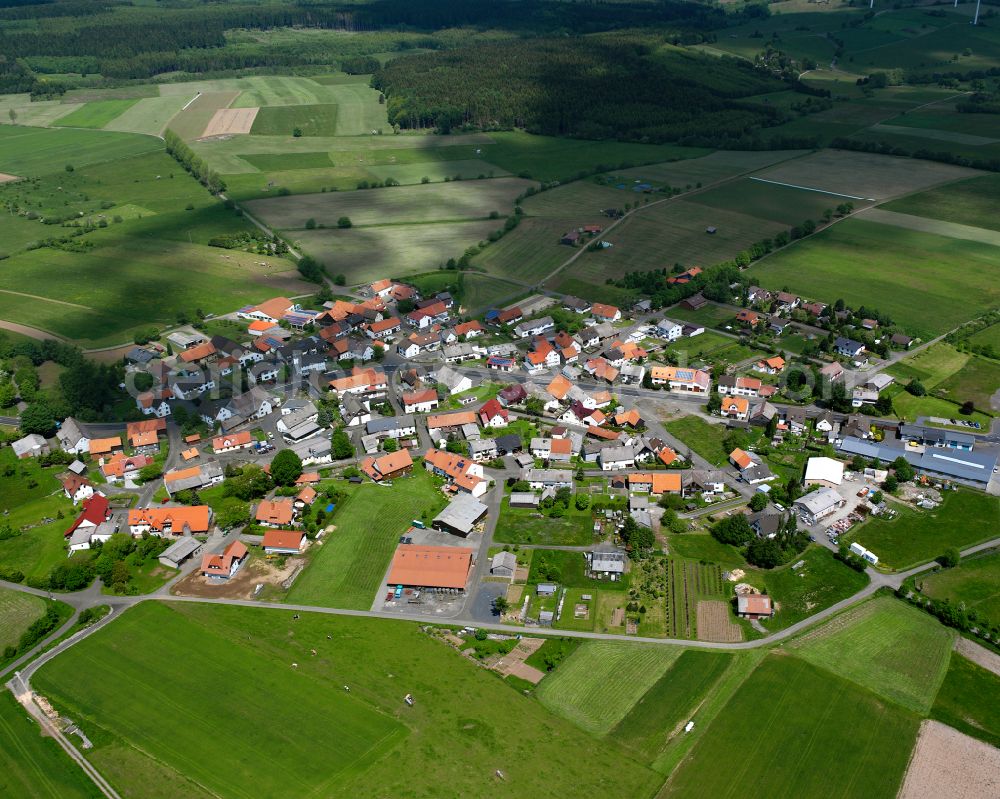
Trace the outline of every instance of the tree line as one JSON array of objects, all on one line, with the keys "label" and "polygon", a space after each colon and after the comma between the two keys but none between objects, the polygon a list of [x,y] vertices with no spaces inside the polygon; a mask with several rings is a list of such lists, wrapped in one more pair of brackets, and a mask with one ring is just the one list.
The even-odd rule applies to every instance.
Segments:
[{"label": "tree line", "polygon": [[174,158],[180,165],[213,194],[217,194],[225,191],[226,185],[220,175],[209,167],[207,163],[199,156],[172,129],[165,130],[164,139],[166,152]]}]

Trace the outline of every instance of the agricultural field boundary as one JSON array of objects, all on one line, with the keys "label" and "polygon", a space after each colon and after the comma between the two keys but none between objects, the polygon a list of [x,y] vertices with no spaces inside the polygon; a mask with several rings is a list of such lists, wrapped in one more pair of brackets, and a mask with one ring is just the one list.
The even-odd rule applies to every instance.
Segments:
[{"label": "agricultural field boundary", "polygon": [[820,193],[832,196],[841,197],[849,199],[862,200],[870,202],[875,202],[875,198],[869,198],[853,195],[834,192],[818,188],[762,178],[754,176],[750,176],[749,180],[797,189]]},{"label": "agricultural field boundary", "polygon": [[962,239],[1000,247],[1000,232],[978,227],[923,217],[877,208],[869,208],[858,211],[859,216],[865,220],[916,231],[929,233],[952,238]]}]

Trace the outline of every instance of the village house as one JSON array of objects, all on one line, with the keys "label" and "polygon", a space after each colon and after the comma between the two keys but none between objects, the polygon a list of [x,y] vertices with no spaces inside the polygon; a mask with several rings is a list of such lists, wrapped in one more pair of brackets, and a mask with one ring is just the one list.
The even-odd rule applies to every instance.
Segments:
[{"label": "village house", "polygon": [[822,519],[833,513],[839,508],[844,506],[845,501],[837,491],[829,487],[823,487],[816,491],[806,494],[795,501],[794,507],[799,514],[803,522],[808,525],[815,525]]},{"label": "village house", "polygon": [[78,454],[89,452],[90,442],[90,437],[85,435],[81,430],[76,420],[72,417],[67,417],[61,424],[58,429],[56,435],[60,448],[66,452]]},{"label": "village house", "polygon": [[67,472],[58,478],[63,489],[64,494],[68,498],[75,504],[79,503],[93,496],[95,492],[93,483],[83,475]]},{"label": "village house", "polygon": [[202,576],[228,580],[234,576],[249,556],[249,552],[246,546],[238,539],[229,544],[221,554],[204,554],[201,565],[201,572]]},{"label": "village house", "polygon": [[236,312],[238,318],[277,324],[288,313],[298,308],[292,301],[284,297],[276,297],[254,306],[247,306]]},{"label": "village house", "polygon": [[598,456],[598,462],[602,471],[619,471],[635,467],[635,450],[630,446],[614,446],[602,449]]},{"label": "village house", "polygon": [[749,417],[749,400],[745,397],[726,396],[722,398],[719,412],[724,418],[735,419],[739,421],[747,421]]},{"label": "village house", "polygon": [[489,428],[499,428],[506,427],[509,421],[509,413],[507,409],[501,405],[497,399],[493,398],[484,404],[478,411],[479,422],[481,426]]},{"label": "village house", "polygon": [[460,373],[448,366],[439,366],[434,374],[435,382],[443,386],[447,391],[449,395],[453,395],[468,391],[473,387],[472,380],[467,376]]},{"label": "village house", "polygon": [[648,493],[655,497],[666,493],[681,494],[683,486],[682,473],[678,472],[652,472],[650,473],[635,473],[628,475],[628,485],[630,490],[640,492]]},{"label": "village house", "polygon": [[590,310],[591,317],[603,322],[618,322],[622,317],[620,309],[611,305],[600,303],[593,303]]},{"label": "village house", "polygon": [[362,460],[359,465],[362,472],[375,482],[385,481],[410,474],[413,467],[413,460],[408,450],[401,449],[394,452],[387,453],[379,457],[367,457]]},{"label": "village house", "polygon": [[116,531],[116,527],[112,521],[112,516],[108,499],[100,493],[96,493],[83,502],[82,510],[64,536],[68,541],[69,552],[89,550],[91,545],[98,542],[106,542]]},{"label": "village house", "polygon": [[519,338],[524,338],[530,336],[540,336],[556,327],[554,321],[551,316],[545,316],[537,319],[519,322],[513,329],[513,334]]},{"label": "village house", "polygon": [[741,449],[735,449],[729,456],[729,460],[740,472],[741,479],[750,485],[754,485],[776,479],[774,476],[756,453],[748,453]]},{"label": "village house", "polygon": [[266,555],[291,555],[300,554],[305,548],[308,539],[305,532],[298,530],[267,529],[264,533],[262,541],[262,546]]},{"label": "village house", "polygon": [[224,479],[224,472],[222,467],[218,462],[213,460],[201,465],[179,469],[173,469],[164,474],[164,487],[170,497],[180,491],[189,490],[197,490],[221,483]]},{"label": "village house", "polygon": [[488,489],[489,481],[485,478],[482,466],[469,458],[464,456],[437,449],[430,449],[425,453],[424,460],[425,469],[445,479],[447,484],[447,489],[453,493],[465,493],[470,494],[474,497],[481,497]]},{"label": "village house", "polygon": [[129,509],[127,521],[131,536],[138,538],[145,534],[160,536],[184,536],[207,534],[211,528],[212,511],[208,505],[188,506],[160,506]]},{"label": "village house", "polygon": [[718,378],[717,387],[718,393],[734,396],[749,397],[757,397],[761,394],[762,383],[760,379],[748,377],[741,377],[733,375],[724,375]]},{"label": "village house", "polygon": [[401,397],[405,413],[409,414],[414,413],[425,413],[437,408],[439,403],[437,392],[435,388],[428,388],[409,392],[404,392]]},{"label": "village house", "polygon": [[670,391],[681,393],[703,394],[709,392],[711,381],[709,373],[701,370],[669,366],[653,366],[650,370],[650,377],[653,385],[666,385]]},{"label": "village house", "polygon": [[786,364],[784,359],[779,356],[773,356],[765,359],[758,360],[754,366],[754,370],[763,373],[771,375],[778,374],[784,370]]},{"label": "village house", "polygon": [[527,468],[522,475],[522,480],[527,481],[531,490],[556,489],[567,487],[571,488],[573,484],[573,474],[571,470],[565,469],[543,469]]},{"label": "village house", "polygon": [[290,497],[274,497],[276,498],[262,500],[257,507],[255,517],[257,523],[269,527],[286,527],[292,524],[294,516],[294,500]]},{"label": "village house", "polygon": [[250,431],[241,431],[239,432],[216,437],[212,439],[212,445],[213,451],[217,454],[250,448],[254,443],[254,439]]},{"label": "village house", "polygon": [[101,470],[106,480],[112,483],[135,483],[139,480],[141,471],[145,467],[153,464],[153,458],[144,454],[140,454],[132,456],[126,456],[120,452],[101,460]]}]

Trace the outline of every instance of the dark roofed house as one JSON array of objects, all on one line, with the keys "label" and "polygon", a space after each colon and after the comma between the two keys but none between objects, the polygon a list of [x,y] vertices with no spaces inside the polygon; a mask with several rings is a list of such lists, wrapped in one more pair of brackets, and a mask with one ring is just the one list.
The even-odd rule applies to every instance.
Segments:
[{"label": "dark roofed house", "polygon": [[685,299],[681,304],[684,307],[690,310],[696,310],[701,308],[707,304],[708,300],[700,292]]},{"label": "dark roofed house", "polygon": [[901,347],[905,349],[909,349],[913,341],[913,338],[900,333],[896,333],[891,336],[890,340],[893,345]]},{"label": "dark roofed house", "polygon": [[497,449],[500,454],[511,454],[522,451],[523,447],[523,442],[520,435],[516,433],[512,433],[496,437],[496,441]]},{"label": "dark roofed house", "polygon": [[560,243],[571,246],[576,244],[580,238],[580,233],[575,230],[570,230],[561,237]]}]

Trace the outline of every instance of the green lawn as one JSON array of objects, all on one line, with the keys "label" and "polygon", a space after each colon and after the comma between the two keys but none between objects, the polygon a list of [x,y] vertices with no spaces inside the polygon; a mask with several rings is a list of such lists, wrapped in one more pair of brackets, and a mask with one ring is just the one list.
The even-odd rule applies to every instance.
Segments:
[{"label": "green lawn", "polygon": [[698,650],[685,650],[662,676],[635,704],[613,729],[610,736],[645,760],[653,760],[662,750],[668,739],[677,735],[681,726],[687,721],[730,664],[732,657],[729,653]]},{"label": "green lawn", "polygon": [[851,608],[827,623],[792,641],[788,646],[794,653],[817,666],[854,681],[884,698],[918,713],[927,714],[946,671],[955,633],[939,624],[933,617],[894,598],[880,597]]},{"label": "green lawn", "polygon": [[[586,561],[583,552],[538,549],[533,551],[530,570],[527,581],[529,585],[547,581],[555,582],[565,587],[587,589],[624,591],[629,583],[627,579],[617,582],[593,579],[585,577]],[[567,603],[564,615],[571,614],[571,609]]]},{"label": "green lawn", "polygon": [[382,487],[367,482],[362,485],[337,507],[332,520],[337,529],[325,536],[310,564],[294,584],[287,597],[288,602],[369,610],[374,601],[401,535],[405,533],[412,519],[420,519],[425,512],[430,519],[446,504],[443,494],[434,486],[431,476],[418,463],[411,477],[394,480],[391,487]]},{"label": "green lawn", "polygon": [[888,373],[906,382],[912,379],[918,379],[928,390],[933,389],[963,368],[972,356],[957,350],[948,343],[940,342],[919,352],[904,358],[886,369]]},{"label": "green lawn", "polygon": [[61,489],[56,476],[62,469],[56,467],[42,468],[37,459],[29,458],[19,460],[11,448],[0,448],[0,511],[12,510],[32,501],[46,497]]},{"label": "green lawn", "polygon": [[[770,631],[783,629],[828,607],[854,594],[864,588],[870,582],[866,574],[857,572],[834,558],[832,552],[824,547],[812,547],[800,558],[781,568],[764,573],[764,580],[768,593],[777,604],[779,610],[773,618],[760,622]],[[804,560],[804,565],[793,570],[792,565]]]},{"label": "green lawn", "polygon": [[[75,515],[68,499],[53,497],[24,504],[12,511],[4,521],[16,529],[31,524],[32,528],[20,535],[0,542],[0,564],[8,568],[19,570],[29,578],[45,578],[54,567],[66,559],[67,553],[64,535]],[[54,522],[40,523],[43,518],[55,518]],[[61,511],[64,515],[63,520],[56,517]]]},{"label": "green lawn", "polygon": [[[39,669],[33,683],[82,725],[96,742],[90,757],[124,795],[150,795],[150,785],[162,796],[283,797],[290,795],[408,797],[427,799],[444,796],[528,796],[552,799],[580,793],[624,799],[652,794],[660,779],[613,744],[596,741],[421,631],[418,625],[398,621],[338,617],[246,608],[147,602]],[[225,695],[226,712],[206,715],[204,710]],[[417,700],[410,708],[402,700],[408,692]],[[498,767],[506,774],[504,783],[493,777]]]},{"label": "green lawn", "polygon": [[930,713],[931,717],[939,720],[967,734],[1000,748],[1000,677],[955,652],[951,658],[949,667]]},{"label": "green lawn", "polygon": [[[896,416],[902,420],[913,422],[920,416],[931,416],[947,419],[959,419],[979,422],[983,430],[988,430],[992,421],[991,417],[978,411],[968,415],[961,414],[959,404],[953,401],[932,396],[916,397],[905,391],[901,391],[893,397],[893,410]],[[983,385],[977,381],[976,385]]]},{"label": "green lawn", "polygon": [[720,467],[724,466],[728,460],[728,454],[725,450],[723,443],[727,433],[724,425],[711,424],[696,416],[686,416],[665,423],[666,430],[680,440],[696,453],[714,465]]},{"label": "green lawn", "polygon": [[164,144],[150,137],[132,134],[84,130],[28,128],[0,125],[0,172],[22,176],[32,176],[63,172],[66,165],[71,164],[76,168],[134,156],[141,153],[162,151]]},{"label": "green lawn", "polygon": [[847,543],[858,541],[880,558],[880,564],[899,570],[931,560],[950,547],[964,548],[994,537],[1000,523],[1000,498],[970,490],[962,489],[945,493],[943,503],[933,511],[915,510],[900,506],[898,518],[890,521],[875,518],[853,529],[845,538]]},{"label": "green lawn", "polygon": [[762,797],[775,796],[896,798],[920,722],[916,715],[885,702],[834,673],[827,672],[795,658],[770,656],[746,680],[661,791],[659,797]]},{"label": "green lawn", "polygon": [[253,123],[251,134],[272,135],[292,135],[297,128],[302,136],[328,136],[333,134],[336,125],[337,109],[335,105],[324,104],[322,105],[304,105],[270,106],[260,108]]},{"label": "green lawn", "polygon": [[598,735],[607,734],[622,720],[645,693],[653,686],[680,655],[683,648],[598,641],[586,641],[549,677],[540,684],[536,694],[542,703],[553,712],[574,722],[585,730]]},{"label": "green lawn", "polygon": [[89,102],[65,116],[59,118],[55,124],[59,127],[102,128],[126,111],[138,101],[137,99],[114,99]]},{"label": "green lawn", "polygon": [[716,563],[728,568],[746,568],[747,563],[737,548],[720,542],[708,533],[690,532],[692,533],[672,534],[668,536],[667,543],[669,553],[688,559]]},{"label": "green lawn", "polygon": [[21,636],[33,622],[45,614],[46,606],[45,600],[39,597],[12,589],[0,588],[0,651],[8,646],[16,646]]},{"label": "green lawn", "polygon": [[17,702],[10,692],[4,690],[0,696],[0,795],[19,799],[98,799],[103,795],[78,766],[69,759],[53,738],[42,736],[39,726]]},{"label": "green lawn", "polygon": [[960,405],[971,400],[977,409],[988,412],[992,411],[991,398],[1000,388],[1000,365],[997,361],[973,355],[962,368],[940,384],[935,392]]},{"label": "green lawn", "polygon": [[506,543],[556,545],[587,545],[593,543],[593,518],[590,509],[578,511],[572,501],[562,518],[552,518],[542,515],[540,511],[509,507],[509,499],[504,498],[493,539],[499,543]]},{"label": "green lawn", "polygon": [[[887,314],[909,334],[928,338],[947,331],[1000,303],[1000,288],[992,278],[1000,266],[1000,247],[852,219],[837,224],[764,259],[753,267],[753,278],[766,287],[791,290],[806,297],[829,302],[842,297],[849,305],[874,307]],[[935,312],[925,313],[930,302]]]},{"label": "green lawn", "polygon": [[973,345],[992,347],[994,353],[1000,353],[1000,323],[995,323],[975,333],[968,338],[968,342]]},{"label": "green lawn", "polygon": [[[664,310],[664,314],[671,319],[684,322],[690,322],[705,327],[707,331],[720,325],[732,323],[737,313],[730,308],[712,303],[708,303],[695,311],[678,304]],[[700,336],[691,341],[697,341]]]},{"label": "green lawn", "polygon": [[923,594],[936,599],[947,599],[954,604],[963,603],[969,610],[974,610],[991,624],[1000,624],[1000,552],[992,550],[986,553],[975,555],[965,560],[955,567],[935,572],[925,577],[917,577]]}]

